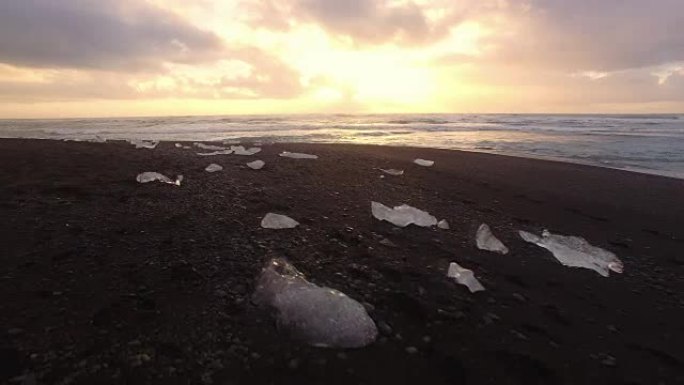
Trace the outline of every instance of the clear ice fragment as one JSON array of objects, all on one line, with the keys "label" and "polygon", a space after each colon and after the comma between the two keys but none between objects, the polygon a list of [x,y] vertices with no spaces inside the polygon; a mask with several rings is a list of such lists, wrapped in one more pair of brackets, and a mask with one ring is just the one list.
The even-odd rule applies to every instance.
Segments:
[{"label": "clear ice fragment", "polygon": [[479,249],[483,250],[490,251],[505,255],[509,252],[508,248],[497,238],[493,234],[489,226],[483,223],[479,227],[476,234],[476,244]]},{"label": "clear ice fragment", "polygon": [[138,140],[133,139],[135,140],[131,140],[128,142],[135,146],[136,149],[144,148],[149,149],[154,149],[159,143],[159,141]]},{"label": "clear ice fragment", "polygon": [[287,151],[283,151],[283,152],[279,154],[279,156],[297,159],[318,159],[317,155],[306,154],[302,153],[295,153]]},{"label": "clear ice fragment", "polygon": [[206,169],[204,170],[210,173],[211,173],[223,170],[223,167],[220,165],[213,163],[204,168]]},{"label": "clear ice fragment", "polygon": [[231,149],[235,155],[243,155],[248,156],[253,155],[260,152],[261,148],[257,147],[253,147],[246,149],[242,146],[231,146]]},{"label": "clear ice fragment", "polygon": [[380,168],[379,170],[384,173],[389,175],[396,176],[400,176],[404,174],[404,170],[392,169],[384,169]]},{"label": "clear ice fragment", "polygon": [[427,160],[418,158],[414,160],[414,163],[418,165],[426,167],[430,167],[434,165],[435,162],[431,160]]},{"label": "clear ice fragment", "polygon": [[480,291],[484,291],[485,289],[481,284],[475,277],[472,270],[466,269],[462,267],[455,262],[451,262],[448,268],[447,277],[455,279],[457,283],[466,286],[473,293]]},{"label": "clear ice fragment", "polygon": [[255,304],[272,308],[276,316],[278,329],[287,332],[292,336],[310,345],[321,347],[348,348],[359,348],[370,344],[375,341],[378,333],[374,322],[369,316],[363,305],[339,291],[326,287],[320,287],[307,281],[304,275],[293,266],[283,259],[272,259],[262,271],[257,283],[253,298]]},{"label": "clear ice fragment", "polygon": [[293,219],[287,216],[279,214],[269,213],[261,220],[261,227],[269,229],[286,229],[293,228],[299,225],[299,223]]},{"label": "clear ice fragment", "polygon": [[265,163],[264,161],[260,160],[256,160],[246,164],[248,167],[254,170],[258,170],[264,167]]},{"label": "clear ice fragment", "polygon": [[218,150],[213,152],[207,153],[197,153],[198,156],[208,156],[223,155],[227,155],[232,154],[233,151],[230,149],[227,149],[223,150]]},{"label": "clear ice fragment", "polygon": [[226,147],[213,145],[208,145],[203,143],[195,142],[194,141],[193,145],[198,148],[206,150],[222,151],[227,149]]},{"label": "clear ice fragment", "polygon": [[623,273],[623,262],[613,253],[590,244],[584,238],[573,236],[567,236],[552,234],[548,230],[544,230],[541,237],[531,233],[523,231],[519,231],[521,238],[526,241],[537,245],[550,251],[559,262],[565,266],[587,268],[595,271],[604,277],[608,277],[610,272]]},{"label": "clear ice fragment", "polygon": [[147,183],[151,182],[158,181],[162,183],[170,184],[180,186],[183,179],[183,175],[178,175],[175,181],[162,174],[155,172],[144,172],[139,174],[138,174],[136,178],[137,182],[142,183]]},{"label": "clear ice fragment", "polygon": [[405,204],[391,208],[386,206],[381,203],[373,201],[371,204],[371,210],[374,217],[380,220],[384,220],[400,227],[405,227],[410,224],[414,224],[419,226],[426,227],[433,226],[437,224],[436,218],[428,213]]}]

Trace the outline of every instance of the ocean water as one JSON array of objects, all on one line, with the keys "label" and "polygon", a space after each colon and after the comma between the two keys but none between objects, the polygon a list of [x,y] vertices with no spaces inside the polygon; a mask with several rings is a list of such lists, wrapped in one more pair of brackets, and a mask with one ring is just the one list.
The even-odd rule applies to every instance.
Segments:
[{"label": "ocean water", "polygon": [[36,138],[62,140],[92,140],[99,137],[110,140],[143,139],[198,141],[231,140],[269,142],[301,142],[356,143],[402,146],[413,146],[486,152],[587,164],[684,178],[684,115],[549,115],[507,114],[371,114],[361,115],[332,114],[324,115],[195,116],[187,117],[119,118],[40,120],[0,120],[0,138]]}]

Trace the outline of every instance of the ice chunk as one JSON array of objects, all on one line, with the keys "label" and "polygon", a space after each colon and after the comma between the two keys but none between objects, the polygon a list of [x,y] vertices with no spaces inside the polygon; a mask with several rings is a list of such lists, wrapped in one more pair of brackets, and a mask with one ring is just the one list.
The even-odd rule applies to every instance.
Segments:
[{"label": "ice chunk", "polygon": [[220,165],[213,163],[204,168],[206,169],[204,170],[211,173],[223,170],[223,167]]},{"label": "ice chunk", "polygon": [[418,165],[426,167],[430,167],[434,165],[434,161],[430,160],[427,160],[419,158],[414,160],[414,163]]},{"label": "ice chunk", "polygon": [[272,213],[268,213],[261,221],[261,227],[269,229],[284,229],[293,228],[299,225],[299,223],[293,219],[284,215],[276,214]]},{"label": "ice chunk", "polygon": [[208,156],[223,155],[227,155],[232,154],[233,151],[230,149],[226,149],[224,150],[220,150],[209,153],[197,153],[198,156]]},{"label": "ice chunk", "polygon": [[483,223],[479,227],[476,234],[476,244],[479,249],[490,251],[506,255],[509,251],[507,247],[498,239],[493,235],[489,226]]},{"label": "ice chunk", "polygon": [[242,146],[231,146],[231,149],[235,155],[244,155],[248,156],[253,155],[260,152],[262,148],[254,147],[246,149]]},{"label": "ice chunk", "polygon": [[437,223],[438,228],[443,229],[450,229],[450,225],[444,218]]},{"label": "ice chunk", "polygon": [[386,174],[394,176],[400,176],[404,174],[404,170],[390,169],[385,169],[379,168],[379,170]]},{"label": "ice chunk", "polygon": [[387,221],[399,227],[405,227],[410,224],[414,224],[419,226],[426,227],[437,225],[437,221],[435,217],[426,212],[404,204],[393,208],[390,208],[378,202],[373,201],[371,204],[371,208],[373,216],[378,219]]},{"label": "ice chunk", "polygon": [[205,143],[194,142],[193,145],[198,148],[206,150],[211,150],[220,151],[227,150],[227,148],[222,146],[211,145],[203,144]]},{"label": "ice chunk", "polygon": [[183,145],[180,143],[175,143],[175,147],[178,148],[183,148]]},{"label": "ice chunk", "polygon": [[130,140],[129,143],[130,143],[136,147],[136,149],[144,148],[149,149],[154,149],[159,143],[159,141],[136,140],[135,140]]},{"label": "ice chunk", "polygon": [[256,170],[258,170],[264,167],[265,163],[264,161],[260,160],[256,160],[245,164],[250,168]]},{"label": "ice chunk", "polygon": [[297,159],[318,159],[317,155],[306,154],[302,153],[295,153],[287,151],[283,151],[283,152],[279,154],[279,156]]},{"label": "ice chunk", "polygon": [[162,174],[155,172],[145,172],[138,174],[136,178],[137,182],[142,183],[147,183],[157,181],[164,183],[180,186],[183,179],[183,175],[178,175],[176,180],[174,181]]},{"label": "ice chunk", "polygon": [[544,230],[541,237],[534,234],[523,231],[519,231],[521,238],[528,242],[533,243],[550,251],[561,264],[571,267],[580,267],[590,269],[595,271],[604,277],[608,277],[610,272],[623,273],[623,263],[615,254],[606,250],[593,246],[581,237],[557,235]]},{"label": "ice chunk", "polygon": [[447,277],[454,278],[456,282],[467,287],[473,293],[479,291],[484,291],[485,289],[481,284],[475,277],[473,271],[464,268],[459,265],[455,262],[451,262],[448,268]]},{"label": "ice chunk", "polygon": [[318,286],[307,281],[304,275],[284,259],[272,259],[262,271],[257,283],[253,298],[254,303],[261,306],[269,306],[275,311],[278,329],[287,332],[292,336],[310,345],[321,347],[346,348],[357,348],[372,344],[378,335],[376,324],[369,316],[363,305],[341,292],[331,288]]}]

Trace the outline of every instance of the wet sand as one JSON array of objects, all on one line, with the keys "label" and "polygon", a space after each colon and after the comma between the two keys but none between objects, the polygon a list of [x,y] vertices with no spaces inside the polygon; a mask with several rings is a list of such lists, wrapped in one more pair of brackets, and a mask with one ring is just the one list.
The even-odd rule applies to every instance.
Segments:
[{"label": "wet sand", "polygon": [[[0,383],[41,384],[246,384],[374,384],[378,383],[473,384],[672,384],[684,382],[684,270],[684,181],[586,166],[455,151],[346,145],[270,144],[255,156],[226,155],[205,158],[163,142],[155,150],[137,149],[125,142],[87,143],[4,139],[0,141],[0,234],[3,247],[0,262]],[[343,350],[308,347],[279,333],[269,312],[250,303],[255,277],[270,257],[286,257],[313,282],[337,289],[364,303],[382,334],[367,348]],[[595,245],[616,253],[623,260],[625,272],[604,278],[591,270],[562,267],[547,251],[519,239],[518,229],[539,233],[546,228],[555,233],[582,236]],[[405,203],[450,221],[451,229],[397,228],[370,216],[371,199],[392,206]],[[451,260],[473,270],[487,291],[473,294],[445,277]],[[476,249],[475,230],[484,221],[511,251],[504,256]],[[260,229],[260,220],[268,211],[287,215],[302,223],[297,229],[279,231]],[[136,183],[135,176],[144,170],[186,176],[182,186]],[[276,155],[283,150],[318,154],[318,160],[286,159]],[[376,168],[405,169],[404,176],[381,178]],[[256,159],[267,161],[264,169],[255,172],[243,164]],[[416,157],[437,161],[429,169],[410,163]],[[223,172],[207,173],[203,169],[212,162],[224,166]]]}]

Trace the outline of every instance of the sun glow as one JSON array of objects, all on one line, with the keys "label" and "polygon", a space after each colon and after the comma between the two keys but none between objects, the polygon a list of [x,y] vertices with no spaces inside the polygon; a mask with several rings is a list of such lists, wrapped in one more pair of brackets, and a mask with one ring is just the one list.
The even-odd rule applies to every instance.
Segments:
[{"label": "sun glow", "polygon": [[422,102],[432,97],[436,89],[434,73],[420,60],[416,60],[415,55],[398,47],[390,45],[372,49],[362,49],[346,46],[345,42],[332,41],[318,28],[302,27],[289,39],[285,48],[284,56],[302,75],[301,81],[304,85],[316,88],[315,97],[320,100],[339,100],[346,98],[350,101],[362,103],[402,104]]}]

